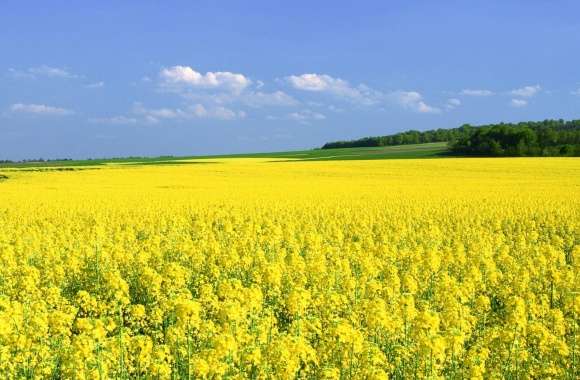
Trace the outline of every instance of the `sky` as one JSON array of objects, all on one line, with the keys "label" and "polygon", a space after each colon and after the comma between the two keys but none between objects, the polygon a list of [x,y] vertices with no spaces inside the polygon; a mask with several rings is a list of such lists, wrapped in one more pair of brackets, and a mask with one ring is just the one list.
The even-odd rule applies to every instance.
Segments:
[{"label": "sky", "polygon": [[580,118],[580,2],[559,0],[413,1],[274,1],[107,1],[92,2],[4,0],[0,3],[0,159],[71,158],[212,154],[279,151],[320,147],[324,142],[390,134],[411,129],[422,130],[501,122]]}]

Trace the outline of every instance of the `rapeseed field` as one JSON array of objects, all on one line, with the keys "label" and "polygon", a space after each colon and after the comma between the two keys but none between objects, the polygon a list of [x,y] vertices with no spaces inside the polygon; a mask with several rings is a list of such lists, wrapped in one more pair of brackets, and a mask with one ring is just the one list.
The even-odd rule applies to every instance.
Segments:
[{"label": "rapeseed field", "polygon": [[0,169],[6,179],[0,181],[0,378],[145,379],[244,379],[579,378],[580,372],[580,160],[572,158],[449,159],[304,162],[273,162],[267,159],[229,159],[185,162],[181,165],[113,165],[70,171]]}]

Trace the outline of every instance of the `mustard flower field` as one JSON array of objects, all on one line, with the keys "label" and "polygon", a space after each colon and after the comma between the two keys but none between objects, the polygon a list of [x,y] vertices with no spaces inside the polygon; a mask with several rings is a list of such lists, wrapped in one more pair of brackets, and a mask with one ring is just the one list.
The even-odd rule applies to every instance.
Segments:
[{"label": "mustard flower field", "polygon": [[190,161],[171,165],[108,165],[71,170],[37,169],[0,169],[0,343],[0,378],[59,379],[387,379],[430,378],[471,379],[580,378],[580,160],[572,158],[374,160],[368,161],[286,162],[250,158]]}]

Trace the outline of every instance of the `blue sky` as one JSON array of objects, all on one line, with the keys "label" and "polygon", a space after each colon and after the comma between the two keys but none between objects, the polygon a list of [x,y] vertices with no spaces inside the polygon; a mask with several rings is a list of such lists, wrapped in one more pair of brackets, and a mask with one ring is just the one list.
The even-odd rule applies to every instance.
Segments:
[{"label": "blue sky", "polygon": [[580,117],[580,3],[576,1],[273,1],[102,1],[76,5],[67,1],[6,1],[0,7],[0,159],[71,157],[75,158],[141,155],[183,155],[284,150],[315,147],[332,140],[393,133],[409,129],[451,128],[464,124]]}]

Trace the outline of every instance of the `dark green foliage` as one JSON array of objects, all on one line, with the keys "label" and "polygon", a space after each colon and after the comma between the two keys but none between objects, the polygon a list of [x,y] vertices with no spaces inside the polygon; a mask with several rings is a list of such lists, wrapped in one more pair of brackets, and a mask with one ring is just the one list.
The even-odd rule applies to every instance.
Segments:
[{"label": "dark green foliage", "polygon": [[559,120],[548,120],[540,122],[525,122],[514,124],[508,124],[504,123],[473,128],[470,133],[450,141],[449,146],[453,153],[472,155],[495,156],[580,156],[580,120],[567,121]]},{"label": "dark green foliage", "polygon": [[367,137],[356,140],[331,142],[323,145],[322,149],[348,148],[357,147],[373,147],[417,144],[439,142],[445,142],[457,139],[470,133],[473,128],[467,124],[458,128],[448,129],[439,129],[420,132],[421,131],[412,130],[391,135],[372,137]]},{"label": "dark green foliage", "polygon": [[539,122],[504,123],[478,126],[477,127],[466,124],[458,128],[430,130],[422,132],[412,130],[392,135],[362,138],[357,140],[332,142],[324,145],[321,149],[328,149],[362,147],[376,147],[438,142],[448,142],[452,153],[464,155],[499,156],[580,156],[580,120],[565,121],[561,120],[547,120]]}]

